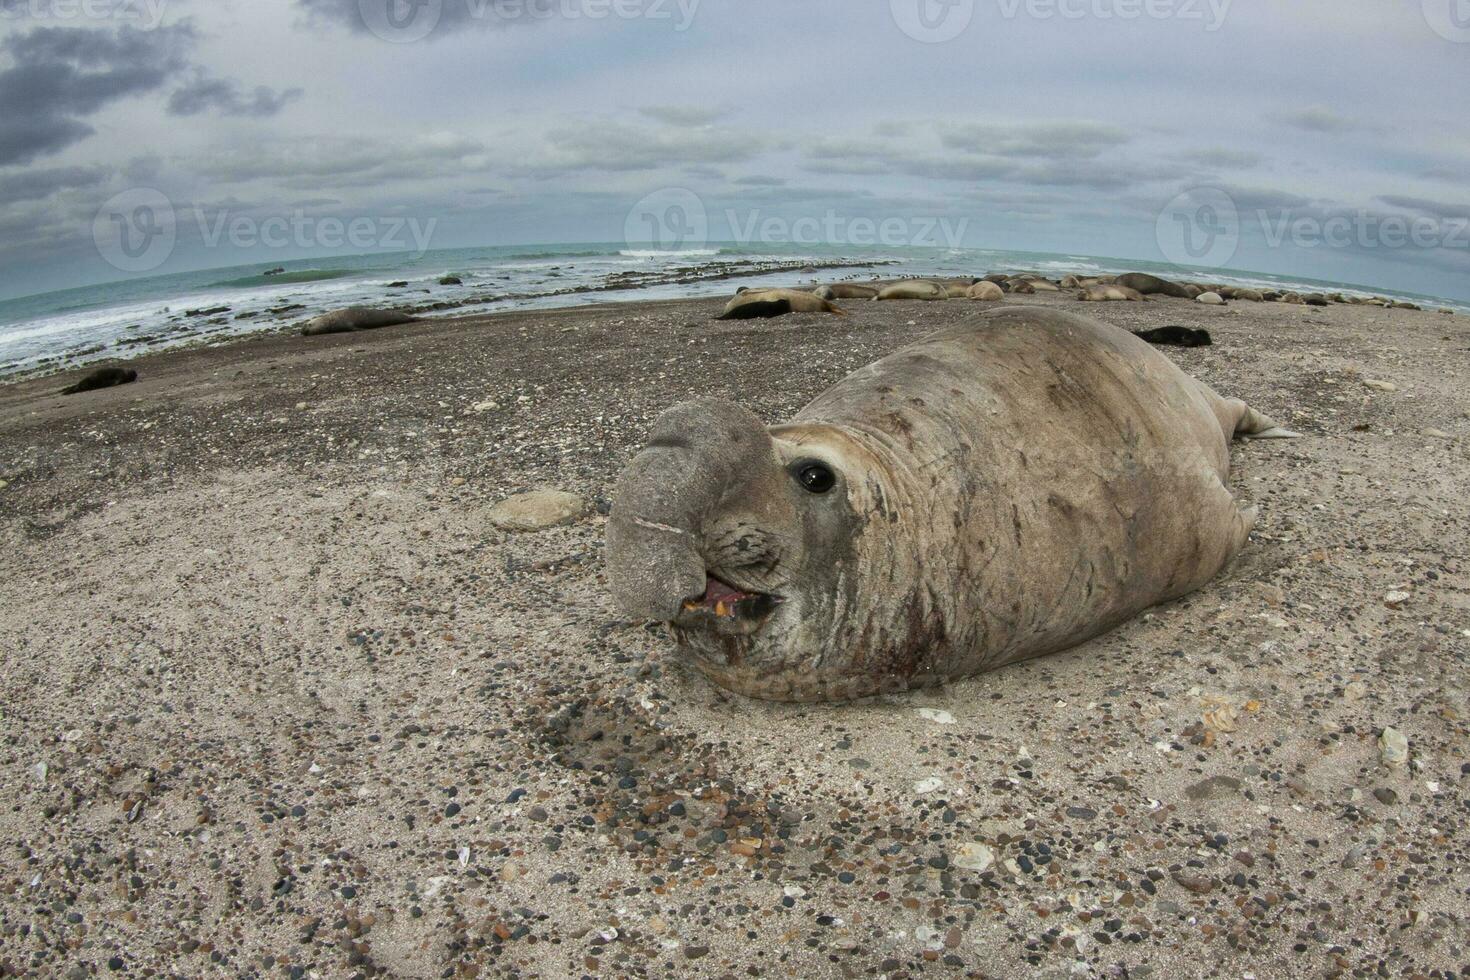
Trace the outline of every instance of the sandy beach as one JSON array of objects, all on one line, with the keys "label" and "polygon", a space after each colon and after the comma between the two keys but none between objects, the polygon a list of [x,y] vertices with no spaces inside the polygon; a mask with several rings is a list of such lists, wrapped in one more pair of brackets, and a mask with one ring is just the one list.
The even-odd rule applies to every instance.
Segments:
[{"label": "sandy beach", "polygon": [[[1470,319],[1428,311],[1238,303],[1219,309],[1181,300],[1095,304],[1042,295],[1007,298],[1018,305],[1059,305],[1133,329],[1180,323],[1210,330],[1214,347],[1168,351],[1186,370],[1306,434],[1302,440],[1237,445],[1232,486],[1262,514],[1247,552],[1212,585],[1074,650],[933,691],[848,705],[760,704],[723,693],[677,662],[664,627],[624,621],[607,596],[602,560],[604,516],[615,475],[663,408],[696,394],[734,398],[778,422],[846,373],[989,304],[842,302],[853,314],[717,324],[723,297],[429,321],[370,333],[310,338],[274,334],[138,358],[138,383],[67,398],[55,393],[78,373],[0,386],[0,763],[0,975],[523,977],[1115,976],[1142,977],[1470,976],[1470,360]],[[568,527],[521,535],[494,529],[485,514],[507,495],[547,487],[591,501],[591,516]],[[1408,737],[1409,765],[1386,766],[1379,745],[1385,727]]]}]

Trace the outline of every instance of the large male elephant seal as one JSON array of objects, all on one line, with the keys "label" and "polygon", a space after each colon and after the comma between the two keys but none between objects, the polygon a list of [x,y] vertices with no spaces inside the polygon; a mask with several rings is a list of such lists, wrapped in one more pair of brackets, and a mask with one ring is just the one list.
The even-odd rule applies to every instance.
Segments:
[{"label": "large male elephant seal", "polygon": [[307,321],[302,328],[302,335],[313,336],[378,329],[417,321],[417,317],[391,310],[377,310],[359,307],[352,307],[331,312]]},{"label": "large male elephant seal", "polygon": [[853,373],[783,424],[767,430],[746,408],[706,398],[668,409],[618,481],[607,534],[608,577],[615,597],[632,617],[670,622],[679,645],[709,679],[748,696],[781,700],[840,700],[933,685],[1077,645],[1154,605],[1196,590],[1220,571],[1245,544],[1256,513],[1237,505],[1226,485],[1232,435],[1290,436],[1240,400],[1223,398],[1126,331],[1080,316],[1042,308],[1003,307],[974,317]]},{"label": "large male elephant seal", "polygon": [[1136,290],[1145,295],[1160,294],[1177,298],[1194,299],[1187,286],[1145,273],[1129,273],[1117,277],[1116,284]]},{"label": "large male elephant seal", "polygon": [[743,288],[729,301],[721,315],[715,319],[728,320],[771,318],[799,312],[829,313],[846,317],[846,312],[815,293],[801,290],[776,288],[764,289]]}]

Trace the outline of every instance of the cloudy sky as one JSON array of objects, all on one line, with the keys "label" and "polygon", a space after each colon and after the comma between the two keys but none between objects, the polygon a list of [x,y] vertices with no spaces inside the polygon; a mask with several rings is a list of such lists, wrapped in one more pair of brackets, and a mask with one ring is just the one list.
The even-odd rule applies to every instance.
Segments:
[{"label": "cloudy sky", "polygon": [[[868,220],[906,228],[918,244],[946,244],[933,219],[971,246],[1179,261],[1196,256],[1238,268],[1304,275],[1470,299],[1470,132],[1463,101],[1470,84],[1470,5],[1461,0],[769,0],[0,0],[0,298],[124,277],[99,242],[134,221],[169,222],[178,243],[158,273],[399,245],[392,228],[432,228],[430,247],[623,240],[642,202],[675,199],[703,209],[712,241],[789,229],[799,219],[840,245]],[[294,230],[263,245],[252,235],[271,223]],[[367,233],[344,247],[331,219]]]}]

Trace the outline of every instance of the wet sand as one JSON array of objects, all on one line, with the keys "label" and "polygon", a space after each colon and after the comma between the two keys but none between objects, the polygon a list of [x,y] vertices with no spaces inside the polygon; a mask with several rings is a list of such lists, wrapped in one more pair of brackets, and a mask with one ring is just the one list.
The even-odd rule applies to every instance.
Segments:
[{"label": "wet sand", "polygon": [[[602,516],[614,477],[660,410],[693,394],[732,397],[777,422],[849,371],[976,310],[978,303],[845,303],[851,318],[799,315],[761,323],[712,323],[722,298],[443,320],[337,337],[258,336],[225,346],[142,356],[138,384],[63,399],[67,375],[0,386],[0,698],[4,736],[0,795],[0,965],[33,975],[450,976],[1216,976],[1429,975],[1470,969],[1470,737],[1466,658],[1470,643],[1470,320],[1433,313],[1348,306],[1092,304],[1039,295],[1013,303],[1063,306],[1135,329],[1177,323],[1210,329],[1215,347],[1169,351],[1187,370],[1307,434],[1304,440],[1237,445],[1233,487],[1263,513],[1249,549],[1216,583],[1075,650],[934,691],[849,705],[782,706],[727,696],[678,664],[662,627],[624,622],[602,581]],[[507,494],[546,487],[591,500],[593,516],[573,526],[527,535],[497,531],[484,515]],[[1390,725],[1409,737],[1410,766],[1384,766],[1378,736]]]}]

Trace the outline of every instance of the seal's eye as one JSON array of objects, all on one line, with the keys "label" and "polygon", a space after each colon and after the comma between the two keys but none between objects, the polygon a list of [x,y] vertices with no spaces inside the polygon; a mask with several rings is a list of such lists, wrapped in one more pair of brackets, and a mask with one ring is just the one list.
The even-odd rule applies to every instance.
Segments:
[{"label": "seal's eye", "polygon": [[817,462],[808,462],[799,465],[796,474],[798,481],[806,491],[815,494],[824,494],[832,490],[836,483],[836,477],[832,470],[824,464]]}]

